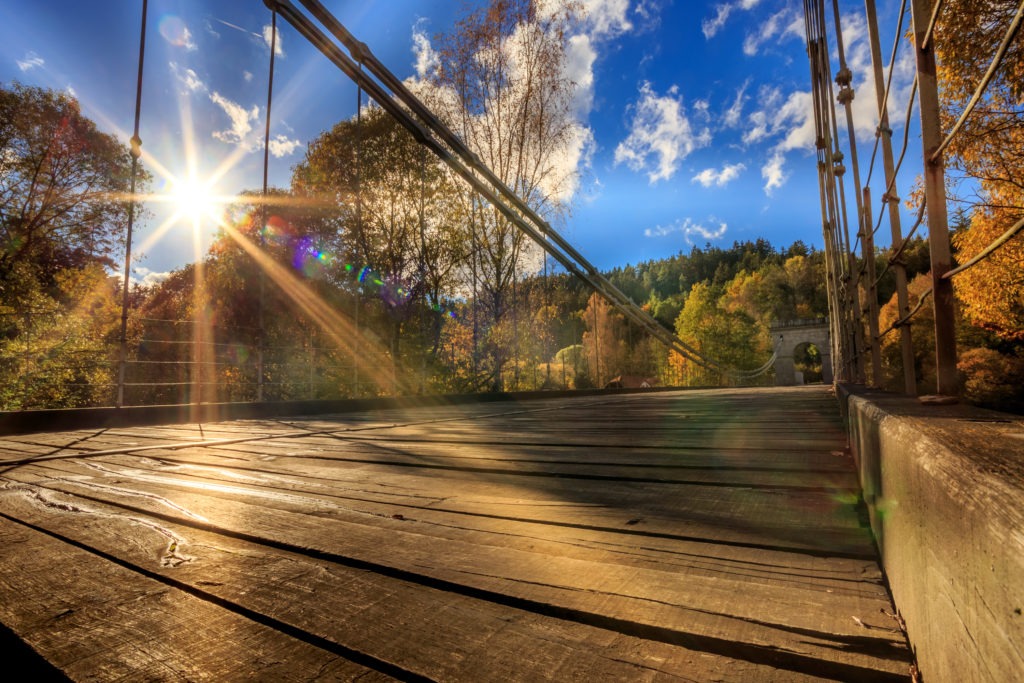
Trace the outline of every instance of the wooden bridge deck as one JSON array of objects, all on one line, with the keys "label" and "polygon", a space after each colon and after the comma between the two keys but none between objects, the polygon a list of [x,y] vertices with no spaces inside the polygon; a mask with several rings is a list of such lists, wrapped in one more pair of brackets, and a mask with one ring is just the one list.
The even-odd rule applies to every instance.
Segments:
[{"label": "wooden bridge deck", "polygon": [[357,414],[300,419],[50,433],[0,438],[0,639],[9,671],[12,659],[76,680],[524,680],[907,681],[911,657],[893,611],[858,503],[857,484],[834,400],[820,388],[630,394]]}]

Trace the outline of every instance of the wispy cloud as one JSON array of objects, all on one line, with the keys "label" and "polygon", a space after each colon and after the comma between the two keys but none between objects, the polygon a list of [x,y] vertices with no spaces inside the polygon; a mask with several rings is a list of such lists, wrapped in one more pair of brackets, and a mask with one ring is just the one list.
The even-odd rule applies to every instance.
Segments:
[{"label": "wispy cloud", "polygon": [[207,87],[194,70],[190,68],[183,68],[173,61],[169,63],[169,67],[175,79],[185,87],[188,92],[207,92]]},{"label": "wispy cloud", "polygon": [[646,229],[643,234],[649,238],[659,238],[678,233],[683,235],[687,243],[692,243],[695,236],[705,240],[714,240],[721,239],[727,233],[727,224],[710,217],[711,227],[695,222],[692,218],[688,217],[684,219],[680,219],[669,225]]},{"label": "wispy cloud", "polygon": [[749,77],[737,91],[735,98],[730,106],[723,114],[723,123],[726,127],[733,128],[737,127],[740,122],[744,105],[748,98],[745,93],[751,82]]},{"label": "wispy cloud", "polygon": [[634,171],[649,169],[648,178],[652,184],[660,180],[668,180],[674,175],[683,159],[696,149],[707,146],[712,139],[707,127],[698,132],[694,130],[685,112],[677,86],[673,86],[665,95],[658,95],[647,81],[640,86],[640,100],[632,107],[633,117],[629,136],[617,146],[614,157],[616,164],[624,163]]},{"label": "wispy cloud", "polygon": [[22,60],[16,60],[16,63],[21,72],[25,72],[35,68],[42,67],[46,61],[33,51],[28,51]]},{"label": "wispy cloud", "polygon": [[714,37],[724,26],[735,10],[751,10],[759,4],[760,0],[735,0],[734,2],[730,2],[717,5],[715,9],[715,15],[702,21],[702,31],[706,39]]},{"label": "wispy cloud", "polygon": [[725,164],[720,171],[713,168],[708,168],[695,175],[690,181],[700,183],[703,187],[710,188],[713,184],[722,187],[736,179],[747,168],[743,163],[731,164]]},{"label": "wispy cloud", "polygon": [[198,49],[198,45],[193,41],[191,33],[187,27],[184,27],[182,35],[182,40],[181,45],[186,48],[187,51],[195,51]]},{"label": "wispy cloud", "polygon": [[765,44],[775,40],[780,41],[788,37],[802,38],[804,34],[803,23],[803,18],[800,12],[794,7],[787,7],[772,15],[766,20],[759,23],[757,30],[747,34],[743,46],[743,53],[748,56],[756,56]]},{"label": "wispy cloud", "polygon": [[761,169],[762,177],[765,181],[764,190],[767,195],[771,196],[773,190],[781,187],[786,181],[788,177],[783,168],[785,159],[783,154],[779,151],[775,151],[770,158]]},{"label": "wispy cloud", "polygon": [[628,17],[629,5],[629,0],[583,0],[583,7],[586,14],[586,19],[590,27],[590,33],[596,37],[607,36],[615,36],[629,31],[634,27]]},{"label": "wispy cloud", "polygon": [[242,145],[246,144],[255,123],[259,117],[259,107],[255,104],[251,109],[247,109],[236,103],[224,97],[219,92],[215,91],[210,94],[210,99],[221,108],[230,120],[231,126],[228,130],[214,131],[212,135],[216,139],[229,144]]},{"label": "wispy cloud", "polygon": [[[231,124],[228,129],[213,131],[212,137],[225,143],[233,145],[247,151],[263,150],[263,132],[253,126],[260,119],[260,106],[254,105],[248,109],[215,91],[209,95],[211,101],[219,107],[228,118]],[[270,139],[268,146],[270,153],[277,158],[290,155],[303,146],[301,142],[278,133]]]},{"label": "wispy cloud", "polygon": [[439,57],[432,45],[426,31],[426,19],[420,19],[413,27],[412,37],[413,41],[412,49],[415,59],[415,67],[417,75],[420,79],[425,79],[432,75],[439,65]]}]

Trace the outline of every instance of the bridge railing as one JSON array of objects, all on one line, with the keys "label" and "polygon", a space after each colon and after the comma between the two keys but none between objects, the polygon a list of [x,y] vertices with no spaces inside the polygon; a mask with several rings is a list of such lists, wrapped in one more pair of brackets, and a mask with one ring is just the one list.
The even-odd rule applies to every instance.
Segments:
[{"label": "bridge railing", "polygon": [[[865,19],[870,45],[879,121],[866,182],[861,185],[852,112],[851,71],[846,62],[838,3],[833,2],[830,28],[826,0],[805,1],[805,22],[815,113],[823,230],[829,262],[828,283],[834,350],[838,379],[883,386],[881,347],[883,337],[899,330],[904,392],[914,395],[919,391],[911,321],[929,302],[934,321],[935,394],[953,398],[960,390],[957,364],[955,299],[951,280],[994,256],[1024,233],[1024,218],[1009,221],[1005,231],[956,267],[951,253],[945,159],[954,141],[966,134],[963,127],[984,97],[996,74],[1013,66],[1004,63],[1024,21],[1024,2],[994,26],[1003,34],[965,107],[945,135],[941,129],[939,88],[936,77],[936,52],[943,50],[936,33],[946,19],[942,0],[911,0],[909,6],[917,71],[906,106],[905,124],[898,159],[894,159],[888,110],[893,90],[892,79],[906,33],[903,26],[909,3],[903,0],[897,18],[887,77],[884,72],[874,0],[865,0]],[[915,102],[922,135],[923,189],[915,195],[918,211],[916,222],[904,236],[900,220],[897,180],[907,152]],[[903,254],[922,225],[928,230],[931,284],[911,302]],[[894,275],[898,314],[887,328],[881,330],[876,288],[890,272]],[[881,273],[876,273],[874,238],[888,214],[893,246]],[[880,148],[884,170],[884,188],[877,220],[873,219],[870,184]],[[848,219],[843,185],[849,160],[855,186],[856,220]],[[847,155],[840,149],[840,119],[832,100],[832,96],[845,107]],[[832,55],[838,56],[837,95],[832,88]],[[1009,282],[992,282],[991,287],[1020,286]],[[1010,207],[1009,214],[1024,213],[1024,207]]]}]

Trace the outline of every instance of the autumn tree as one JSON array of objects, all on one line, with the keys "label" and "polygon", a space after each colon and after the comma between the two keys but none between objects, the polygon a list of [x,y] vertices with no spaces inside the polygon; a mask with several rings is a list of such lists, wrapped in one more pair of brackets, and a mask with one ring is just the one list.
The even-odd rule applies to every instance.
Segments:
[{"label": "autumn tree", "polygon": [[626,319],[605,298],[595,292],[589,298],[586,309],[580,313],[586,328],[583,337],[583,345],[590,376],[598,386],[602,387],[615,377],[624,373],[628,355]]},{"label": "autumn tree", "polygon": [[[574,117],[572,107],[575,85],[567,75],[567,41],[576,6],[572,3],[547,3],[534,0],[495,0],[461,18],[451,33],[437,37],[437,65],[419,86],[428,103],[502,181],[539,214],[552,222],[566,215],[577,180],[576,158],[587,134]],[[485,203],[464,184],[459,189],[470,220],[472,252],[471,277],[478,286],[475,296],[496,330],[502,331],[504,319],[510,312],[513,282],[539,266],[538,248],[496,208]],[[501,344],[491,344],[493,371],[498,386],[507,354]]]},{"label": "autumn tree", "polygon": [[[293,171],[292,188],[298,202],[320,208],[336,235],[331,253],[336,260],[335,270],[347,268],[354,287],[364,296],[362,321],[375,325],[388,342],[393,361],[400,359],[402,334],[412,324],[422,336],[420,341],[436,354],[440,343],[442,310],[457,288],[458,267],[465,261],[469,241],[465,239],[466,216],[460,204],[452,201],[451,180],[438,161],[385,111],[370,105],[357,117],[340,122],[311,142],[305,158]],[[431,319],[428,328],[420,329],[417,312]]]},{"label": "autumn tree", "polygon": [[[110,401],[113,364],[108,345],[117,329],[117,289],[107,274],[124,235],[131,165],[128,147],[97,129],[95,123],[82,114],[78,102],[69,94],[16,84],[0,87],[0,330],[0,399],[6,409],[81,406]],[[147,174],[139,172],[139,189],[144,188]]]},{"label": "autumn tree", "polygon": [[[972,206],[969,229],[954,234],[954,243],[961,261],[974,256],[1024,217],[1024,43],[1018,38],[1010,42],[1007,50],[984,94],[948,148],[946,162],[953,172],[971,181],[963,187],[978,190],[968,201]],[[943,129],[950,130],[968,104],[1000,45],[1020,3],[1013,0],[951,0],[944,9],[935,29]],[[971,322],[996,332],[1004,339],[1023,340],[1024,332],[1024,233],[1020,233],[985,261],[954,279],[957,295],[965,306],[964,313]]]},{"label": "autumn tree", "polygon": [[[683,308],[676,322],[676,335],[704,357],[710,359],[722,367],[740,370],[752,369],[762,364],[770,354],[768,347],[767,330],[748,313],[740,307],[725,305],[720,289],[703,282],[695,284],[688,294]],[[684,359],[679,359],[682,363],[686,383],[690,385],[716,385],[729,380],[723,371],[709,369]]]},{"label": "autumn tree", "polygon": [[78,101],[68,94],[17,84],[0,88],[0,304],[14,307],[31,287],[54,288],[58,275],[68,268],[81,268],[93,263],[109,264],[123,236],[127,218],[127,194],[130,184],[131,161],[128,148],[111,135],[100,132],[91,120],[82,115]]}]

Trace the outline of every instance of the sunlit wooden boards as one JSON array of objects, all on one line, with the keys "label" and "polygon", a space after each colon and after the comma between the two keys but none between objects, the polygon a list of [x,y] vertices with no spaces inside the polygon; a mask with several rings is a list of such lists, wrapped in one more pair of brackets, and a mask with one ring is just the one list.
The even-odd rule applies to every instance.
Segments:
[{"label": "sunlit wooden boards", "polygon": [[618,395],[321,417],[27,435],[0,439],[0,621],[44,659],[74,680],[518,680],[906,680],[911,656],[896,623],[864,522],[835,401],[821,388]]}]

